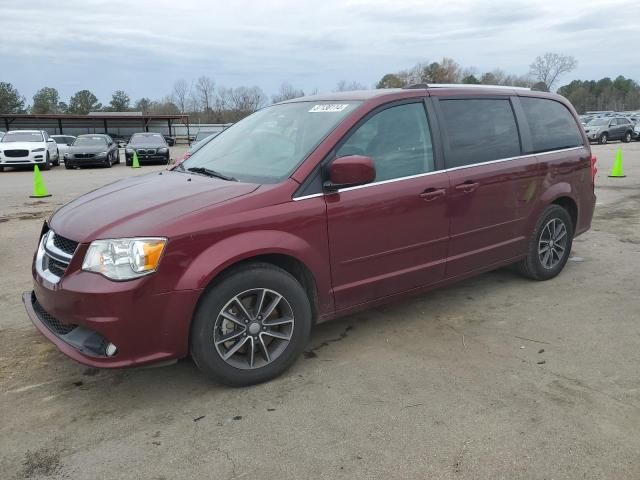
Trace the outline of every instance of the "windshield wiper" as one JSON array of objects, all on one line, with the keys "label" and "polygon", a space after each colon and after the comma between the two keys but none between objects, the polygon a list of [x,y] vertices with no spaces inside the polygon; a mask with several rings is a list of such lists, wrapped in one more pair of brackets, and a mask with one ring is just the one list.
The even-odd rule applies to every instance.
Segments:
[{"label": "windshield wiper", "polygon": [[203,167],[192,167],[187,169],[187,171],[191,172],[205,175],[222,179],[228,181],[238,181],[235,177],[227,176],[214,170]]}]

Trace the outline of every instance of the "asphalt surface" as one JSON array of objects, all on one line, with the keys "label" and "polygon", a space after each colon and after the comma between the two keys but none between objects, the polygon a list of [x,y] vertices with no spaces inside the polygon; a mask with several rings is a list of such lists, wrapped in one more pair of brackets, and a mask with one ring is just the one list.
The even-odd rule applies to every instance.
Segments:
[{"label": "asphalt surface", "polygon": [[[272,479],[334,478],[489,479],[640,479],[640,143],[616,143],[592,148],[598,157],[597,204],[592,230],[575,240],[571,258],[561,276],[547,282],[532,282],[505,270],[485,274],[452,287],[318,326],[305,355],[283,376],[265,385],[233,390],[205,380],[189,359],[168,367],[113,371],[90,370],[61,355],[30,323],[22,307],[20,294],[30,288],[30,263],[43,219],[59,205],[102,184],[162,167],[96,169],[76,171],[57,168],[42,175],[52,197],[41,200],[30,199],[31,173],[27,171],[0,172],[0,455],[0,478],[139,479],[251,478]],[[626,179],[606,178],[617,148],[623,148]]]}]

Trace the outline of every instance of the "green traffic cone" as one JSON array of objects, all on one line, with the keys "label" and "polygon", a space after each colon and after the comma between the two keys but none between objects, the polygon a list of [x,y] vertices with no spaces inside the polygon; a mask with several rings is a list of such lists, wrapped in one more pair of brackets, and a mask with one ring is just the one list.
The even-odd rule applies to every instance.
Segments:
[{"label": "green traffic cone", "polygon": [[34,166],[33,185],[33,193],[29,198],[42,198],[51,196],[47,191],[38,166],[36,165]]},{"label": "green traffic cone", "polygon": [[140,168],[139,160],[137,154],[137,153],[134,149],[133,153],[132,168]]},{"label": "green traffic cone", "polygon": [[618,149],[615,158],[609,177],[626,177],[623,172],[622,153],[621,149]]}]

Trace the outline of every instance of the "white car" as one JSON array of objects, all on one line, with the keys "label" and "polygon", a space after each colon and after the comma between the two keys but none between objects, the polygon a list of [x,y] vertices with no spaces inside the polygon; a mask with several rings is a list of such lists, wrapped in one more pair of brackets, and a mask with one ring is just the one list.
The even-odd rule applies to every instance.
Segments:
[{"label": "white car", "polygon": [[60,159],[64,159],[64,155],[69,152],[69,147],[72,145],[76,138],[75,136],[67,135],[51,135],[51,138],[56,142]]},{"label": "white car", "polygon": [[60,157],[55,139],[50,138],[47,132],[42,130],[16,130],[7,132],[0,141],[0,171],[9,166],[26,166],[37,165],[41,166],[43,170],[47,170],[53,165],[59,165]]}]

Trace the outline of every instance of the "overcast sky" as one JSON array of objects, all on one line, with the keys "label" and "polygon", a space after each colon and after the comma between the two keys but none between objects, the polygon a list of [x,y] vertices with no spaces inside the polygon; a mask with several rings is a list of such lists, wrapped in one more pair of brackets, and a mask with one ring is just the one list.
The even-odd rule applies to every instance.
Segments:
[{"label": "overcast sky", "polygon": [[432,61],[450,56],[463,66],[474,66],[478,72],[500,68],[510,73],[525,74],[534,56],[550,51],[574,55],[580,63],[576,71],[561,79],[561,83],[573,78],[594,79],[622,74],[640,81],[640,0],[591,1],[587,0],[522,1],[518,0],[324,0],[320,1],[284,0],[127,0],[0,0],[0,81],[12,82],[30,102],[34,92],[45,85],[57,88],[65,102],[76,90],[91,89],[106,104],[114,90],[123,89],[135,100],[143,96],[159,98],[170,92],[173,81],[207,75],[223,86],[257,85],[271,95],[284,80],[307,91],[316,87],[321,91],[332,90],[339,80],[355,80],[371,87],[383,74],[407,68],[421,61]]}]

